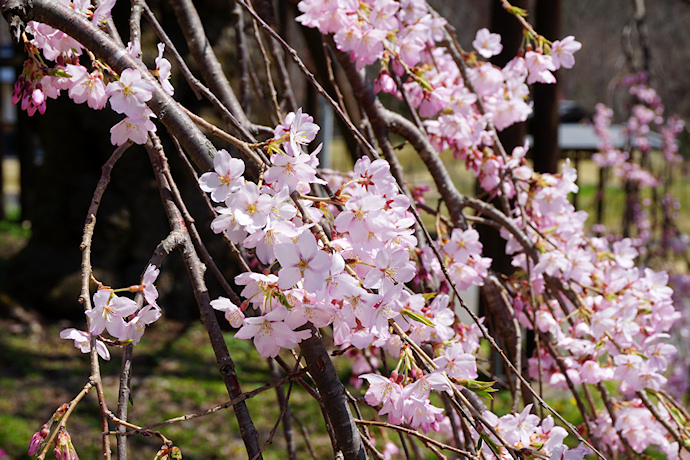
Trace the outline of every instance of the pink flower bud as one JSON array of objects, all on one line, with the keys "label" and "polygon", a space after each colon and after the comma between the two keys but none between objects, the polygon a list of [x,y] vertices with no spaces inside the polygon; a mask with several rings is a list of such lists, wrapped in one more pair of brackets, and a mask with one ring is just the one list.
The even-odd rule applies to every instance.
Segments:
[{"label": "pink flower bud", "polygon": [[45,99],[45,96],[42,90],[38,88],[36,88],[32,93],[32,101],[34,105],[39,106],[44,103]]},{"label": "pink flower bud", "polygon": [[59,432],[55,441],[54,454],[58,460],[80,460],[73,445],[69,434],[63,427],[60,432]]},{"label": "pink flower bud", "polygon": [[29,448],[28,455],[31,456],[38,454],[41,446],[44,441],[48,436],[50,432],[47,424],[44,424],[39,432],[34,433],[31,439]]}]

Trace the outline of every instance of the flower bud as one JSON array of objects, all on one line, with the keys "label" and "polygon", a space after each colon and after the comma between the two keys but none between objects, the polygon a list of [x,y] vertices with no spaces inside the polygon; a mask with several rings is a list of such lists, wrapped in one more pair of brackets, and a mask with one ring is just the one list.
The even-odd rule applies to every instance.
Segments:
[{"label": "flower bud", "polygon": [[175,446],[164,445],[158,451],[154,460],[181,460],[182,458],[181,450]]},{"label": "flower bud", "polygon": [[55,446],[53,452],[58,460],[80,460],[73,445],[69,433],[63,427],[58,434],[55,442]]},{"label": "flower bud", "polygon": [[38,88],[36,88],[32,93],[32,101],[34,105],[39,106],[44,103],[45,99],[45,96],[42,90]]},{"label": "flower bud", "polygon": [[50,432],[48,424],[44,424],[39,432],[34,433],[31,439],[30,444],[28,451],[28,455],[31,456],[38,454],[45,440],[48,436]]}]

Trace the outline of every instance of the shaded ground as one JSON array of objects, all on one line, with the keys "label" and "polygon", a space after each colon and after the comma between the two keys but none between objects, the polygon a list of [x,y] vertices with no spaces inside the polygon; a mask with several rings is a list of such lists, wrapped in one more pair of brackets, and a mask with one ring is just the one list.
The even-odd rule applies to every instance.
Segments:
[{"label": "shaded ground", "polygon": [[[70,324],[28,327],[13,320],[1,319],[0,326],[0,445],[12,458],[25,458],[29,439],[62,403],[69,402],[81,389],[88,380],[88,356],[82,354],[68,341],[58,339],[59,331]],[[163,321],[149,330],[134,352],[132,396],[129,419],[133,424],[146,425],[184,414],[198,412],[224,402],[228,399],[202,326]],[[181,448],[185,459],[212,459],[246,457],[232,410],[224,410],[206,417],[165,427],[160,430]],[[67,425],[80,457],[85,459],[98,457],[100,442],[97,402],[94,392],[82,400]],[[266,362],[253,352],[251,342],[232,339],[229,334],[227,339],[236,362],[243,390],[248,392],[270,380]],[[247,403],[264,443],[279,413],[274,391],[268,391]],[[325,433],[316,413],[317,408],[302,391],[294,388],[291,401],[311,433]],[[103,364],[102,372],[110,409],[115,409],[121,352],[114,349],[112,360]],[[132,437],[131,442],[132,458],[153,458],[161,442],[155,438]],[[278,431],[264,458],[283,458],[284,446],[282,431]],[[315,436],[311,440],[321,457],[332,455],[328,438]],[[303,458],[309,455],[302,437],[298,435],[297,444]]]},{"label": "shaded ground", "polygon": [[[59,405],[70,401],[83,388],[89,377],[89,359],[68,341],[59,338],[59,332],[66,327],[84,328],[83,324],[58,323],[47,324],[0,292],[0,447],[7,455],[2,460],[25,458],[31,436],[48,420]],[[219,374],[205,331],[200,323],[181,323],[162,318],[148,330],[134,352],[132,394],[129,416],[130,422],[143,426],[181,415],[199,412],[229,400]],[[246,457],[234,415],[230,408],[208,416],[161,428],[163,434],[181,448],[185,459],[221,459]],[[81,401],[67,425],[81,459],[100,458],[100,423],[95,391]],[[226,337],[244,391],[250,391],[271,380],[266,361],[258,356],[250,341],[233,339],[230,332]],[[333,453],[316,403],[296,386],[291,393],[291,406],[297,413],[311,435],[311,441],[320,459],[330,457]],[[262,444],[267,440],[280,411],[275,392],[270,390],[248,401],[248,406],[257,426]],[[0,277],[5,269],[7,259],[24,245],[29,233],[16,223],[0,228]],[[102,365],[103,380],[110,410],[116,409],[121,350],[111,347],[112,359]],[[152,459],[161,444],[158,438],[130,437],[130,459]],[[263,456],[267,459],[284,458],[285,446],[281,429]],[[297,458],[308,458],[309,454],[303,438],[296,427]]]}]

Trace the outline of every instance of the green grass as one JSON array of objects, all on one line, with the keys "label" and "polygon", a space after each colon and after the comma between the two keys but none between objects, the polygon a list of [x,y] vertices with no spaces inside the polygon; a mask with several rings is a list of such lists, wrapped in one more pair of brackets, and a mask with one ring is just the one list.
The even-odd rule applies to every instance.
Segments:
[{"label": "green grass", "polygon": [[[25,332],[11,333],[12,324],[3,320],[0,324],[0,368],[4,369],[0,382],[0,448],[4,449],[10,458],[25,458],[29,440],[60,404],[71,400],[88,380],[88,356],[80,353],[70,342],[59,339],[59,331],[68,325],[48,325],[38,335]],[[129,406],[129,421],[142,426],[186,414],[199,412],[227,401],[229,397],[220,376],[204,329],[197,323],[188,327],[163,320],[148,331],[134,352],[132,394],[133,405]],[[185,459],[222,459],[246,456],[232,408],[203,417],[163,427],[159,430],[181,448]],[[66,425],[82,459],[98,458],[100,450],[100,430],[95,392],[83,399]],[[253,349],[251,341],[235,340],[229,332],[226,337],[243,390],[250,391],[271,380],[267,364]],[[311,433],[311,440],[321,458],[332,456],[330,442],[323,428],[318,406],[301,388],[294,386],[290,401]],[[246,402],[259,431],[260,442],[265,442],[280,412],[274,390],[269,390]],[[106,395],[111,411],[116,408],[120,353],[114,348],[112,360],[103,364],[102,372]],[[129,441],[132,458],[153,458],[161,443],[154,437],[133,436]],[[284,440],[280,429],[263,457],[267,459],[280,459],[284,457]],[[296,439],[301,458],[309,454],[300,435]]]}]

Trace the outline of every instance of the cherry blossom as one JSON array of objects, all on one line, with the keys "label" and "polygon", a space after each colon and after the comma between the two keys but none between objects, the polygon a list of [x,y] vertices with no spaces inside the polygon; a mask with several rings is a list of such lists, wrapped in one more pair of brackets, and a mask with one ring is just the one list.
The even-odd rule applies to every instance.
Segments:
[{"label": "cherry blossom", "polygon": [[215,309],[224,313],[225,318],[234,328],[238,328],[242,326],[244,321],[244,315],[240,308],[235,305],[228,299],[224,297],[219,297],[219,298],[210,302],[211,306]]},{"label": "cherry blossom", "polygon": [[65,69],[72,77],[72,84],[68,92],[69,96],[75,103],[80,104],[86,102],[90,108],[97,110],[104,108],[107,102],[106,89],[102,76],[99,71],[94,71],[90,75],[85,67],[68,64]]},{"label": "cherry blossom", "polygon": [[288,311],[284,306],[280,305],[271,311],[259,317],[253,317],[245,318],[243,325],[235,335],[236,338],[245,339],[253,338],[254,345],[259,353],[262,357],[275,357],[278,353],[281,347],[286,348],[293,348],[302,340],[308,339],[311,335],[311,331],[293,331],[288,325],[283,322],[288,317]]},{"label": "cherry blossom", "polygon": [[477,31],[475,39],[472,43],[473,46],[481,56],[487,59],[495,55],[500,54],[503,48],[501,44],[501,38],[499,34],[491,33],[485,27]]},{"label": "cherry blossom", "polygon": [[574,36],[568,36],[563,39],[554,41],[551,46],[551,55],[554,65],[557,69],[561,67],[569,69],[573,67],[575,61],[573,55],[576,52],[582,47],[581,43],[575,40]]},{"label": "cherry blossom", "polygon": [[200,188],[205,192],[211,193],[211,198],[217,202],[224,202],[230,195],[234,191],[244,183],[243,175],[245,170],[245,165],[241,160],[231,157],[227,150],[221,149],[216,154],[214,158],[214,171],[205,173],[200,176],[199,181]]},{"label": "cherry blossom", "polygon": [[86,312],[86,316],[91,320],[90,327],[90,331],[92,335],[99,335],[105,330],[114,337],[119,338],[123,336],[125,325],[124,318],[136,312],[137,306],[135,302],[129,298],[116,296],[108,289],[100,289],[93,295],[93,309]]},{"label": "cherry blossom", "polygon": [[[74,341],[74,347],[79,348],[82,353],[89,353],[91,350],[91,337],[89,333],[72,328],[67,328],[60,332],[60,338]],[[109,351],[106,346],[100,339],[96,339],[96,350],[100,357],[105,360],[110,360],[110,355]]]},{"label": "cherry blossom", "polygon": [[159,81],[163,90],[172,96],[174,93],[174,88],[169,80],[171,75],[171,63],[167,59],[163,57],[163,53],[166,46],[162,43],[159,43],[157,46],[159,52],[158,56],[155,60],[156,66],[156,70]]},{"label": "cherry blossom", "polygon": [[462,379],[475,379],[477,376],[476,363],[476,359],[473,355],[464,352],[462,345],[456,343],[449,347],[446,347],[443,351],[443,355],[435,359],[434,362],[451,377]]},{"label": "cherry blossom", "polygon": [[537,82],[542,83],[555,83],[556,79],[551,72],[556,70],[556,67],[551,56],[534,51],[528,51],[525,55],[525,63],[529,71],[529,76],[527,80],[527,84],[532,84]]},{"label": "cherry blossom", "polygon": [[155,132],[157,129],[154,123],[147,117],[136,117],[134,118],[128,117],[115,125],[110,129],[111,135],[111,143],[114,145],[122,145],[129,141],[131,141],[137,144],[145,144],[148,139],[148,132]]},{"label": "cherry blossom", "polygon": [[313,141],[320,128],[313,122],[313,118],[307,114],[303,114],[301,107],[295,112],[290,112],[284,119],[282,124],[278,125],[274,131],[274,138],[277,139],[287,138],[289,144],[285,144],[286,148],[286,153],[293,156],[297,155],[301,153],[300,146],[305,145]]},{"label": "cherry blossom", "polygon": [[145,299],[150,305],[155,305],[159,295],[157,289],[154,284],[159,275],[160,271],[156,266],[149,264],[146,269],[142,278],[142,291]]},{"label": "cherry blossom", "polygon": [[121,337],[118,338],[123,341],[132,341],[132,343],[136,345],[140,340],[144,333],[147,325],[151,324],[160,318],[162,313],[159,307],[153,303],[142,308],[132,319],[125,323],[124,331]]},{"label": "cherry blossom", "polygon": [[151,99],[152,93],[155,89],[154,85],[144,79],[138,69],[126,69],[120,74],[120,80],[109,83],[106,88],[106,92],[109,97],[109,101],[112,108],[115,112],[124,114],[131,118],[142,117],[146,107],[145,103]]},{"label": "cherry blossom", "polygon": [[274,248],[275,255],[282,268],[279,273],[279,288],[284,289],[292,287],[302,279],[306,291],[315,292],[321,289],[324,283],[323,274],[327,272],[331,264],[330,256],[318,247],[316,239],[310,231],[304,231],[295,244],[289,243],[276,244]]}]

